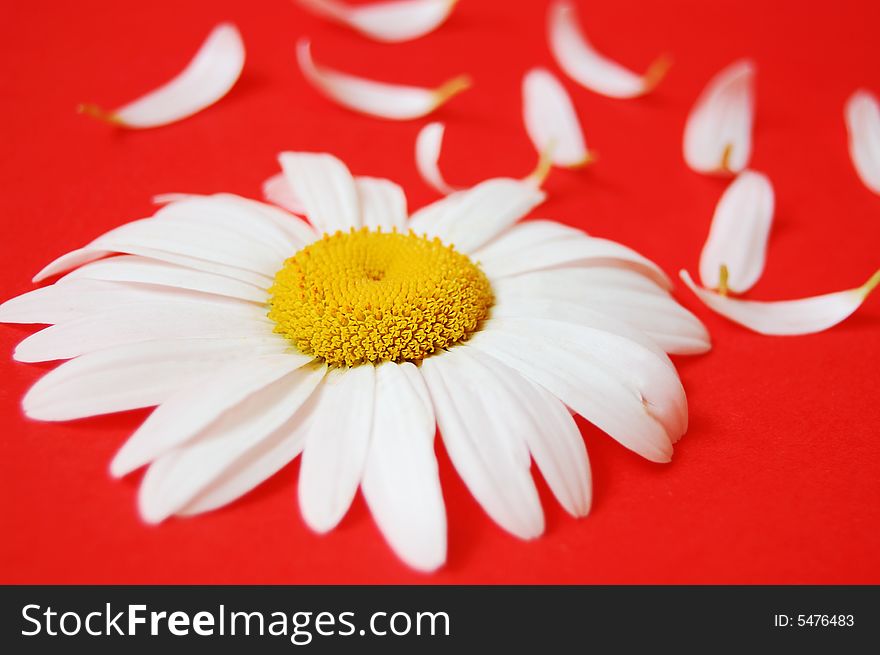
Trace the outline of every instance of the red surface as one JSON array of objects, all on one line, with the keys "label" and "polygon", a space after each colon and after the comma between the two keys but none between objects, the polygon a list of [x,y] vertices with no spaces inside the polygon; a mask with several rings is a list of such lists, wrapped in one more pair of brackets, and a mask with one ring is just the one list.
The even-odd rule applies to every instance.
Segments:
[{"label": "red surface", "polygon": [[[669,466],[649,464],[582,422],[596,480],[593,515],[580,521],[567,517],[540,483],[548,520],[547,535],[532,543],[519,542],[494,526],[469,496],[441,449],[441,469],[450,525],[448,566],[432,578],[411,573],[386,548],[360,496],[339,529],[323,538],[307,531],[295,506],[296,463],[244,499],[209,515],[147,528],[136,515],[135,494],[140,474],[115,482],[107,475],[108,460],[146,413],[141,412],[56,425],[24,420],[18,400],[47,367],[13,363],[10,352],[29,328],[0,325],[2,582],[166,582],[334,583],[347,582],[880,583],[880,337],[880,292],[846,323],[822,334],[795,339],[757,336],[712,315],[679,285],[678,297],[705,320],[716,345],[710,355],[677,360],[690,400],[691,426]],[[294,66],[294,40],[308,34],[317,60],[386,80],[432,85],[461,72],[471,73],[477,85],[434,116],[449,123],[442,165],[453,184],[469,184],[494,174],[520,175],[532,167],[535,158],[520,122],[520,77],[532,64],[554,67],[544,41],[544,2],[463,0],[445,27],[407,45],[380,45],[314,18],[288,1],[121,2],[15,2],[0,20],[4,98],[0,108],[2,131],[2,299],[30,289],[29,277],[52,258],[125,221],[149,214],[154,193],[229,191],[257,197],[262,180],[276,171],[275,153],[286,148],[337,153],[356,173],[386,176],[403,183],[415,208],[436,197],[419,179],[412,163],[413,139],[424,121],[394,124],[361,117],[331,105],[307,86]],[[752,56],[758,65],[758,108],[753,165],[774,180],[779,204],[767,269],[751,297],[779,300],[860,285],[880,264],[880,201],[858,181],[848,157],[842,111],[845,98],[860,85],[880,92],[877,2],[730,1],[602,2],[580,1],[582,19],[598,47],[638,70],[663,51],[675,55],[675,66],[653,96],[635,101],[608,100],[566,81],[600,161],[587,171],[552,173],[549,200],[539,213],[635,247],[673,273],[683,266],[694,272],[713,208],[725,182],[691,173],[681,160],[681,135],[686,112],[709,77],[739,56]],[[181,68],[213,25],[228,18],[238,23],[248,47],[245,75],[227,98],[190,120],[156,130],[126,133],[75,114],[78,101],[114,107],[165,81]]]}]

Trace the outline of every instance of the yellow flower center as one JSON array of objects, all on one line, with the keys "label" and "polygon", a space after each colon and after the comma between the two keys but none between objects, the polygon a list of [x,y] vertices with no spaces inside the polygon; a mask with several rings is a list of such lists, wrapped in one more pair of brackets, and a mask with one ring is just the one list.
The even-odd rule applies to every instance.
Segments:
[{"label": "yellow flower center", "polygon": [[363,230],[328,235],[304,248],[287,260],[278,272],[270,289],[269,316],[276,324],[275,331],[290,340],[300,351],[322,359],[332,365],[354,365],[387,361],[418,361],[467,338],[487,316],[494,297],[490,284],[482,271],[466,256],[441,242],[410,233]]}]

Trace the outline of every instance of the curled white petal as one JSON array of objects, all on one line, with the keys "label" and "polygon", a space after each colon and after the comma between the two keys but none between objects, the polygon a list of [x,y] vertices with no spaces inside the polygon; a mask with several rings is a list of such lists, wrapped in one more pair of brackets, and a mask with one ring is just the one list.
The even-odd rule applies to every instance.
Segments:
[{"label": "curled white petal", "polygon": [[566,167],[578,167],[589,163],[591,156],[587,148],[579,120],[570,97],[558,79],[545,68],[533,68],[524,76],[522,85],[523,103],[523,114],[526,130],[538,153],[548,152],[553,164]]},{"label": "curled white petal", "polygon": [[470,79],[465,76],[456,77],[433,89],[404,85],[389,84],[351,75],[318,64],[312,59],[309,40],[301,40],[297,47],[298,63],[303,74],[309,82],[330,99],[351,110],[376,117],[393,120],[411,120],[427,115],[454,96],[470,87]]},{"label": "curled white petal", "polygon": [[752,146],[752,131],[754,108],[754,64],[748,60],[740,60],[724,69],[711,80],[700,96],[689,114],[684,131],[684,157],[688,165],[695,171],[705,173],[738,173],[748,165]]},{"label": "curled white petal", "polygon": [[300,4],[308,8],[319,15],[346,26],[372,39],[383,42],[401,42],[415,39],[434,31],[448,18],[458,0],[389,0],[358,6],[351,6],[339,0],[299,0]]},{"label": "curled white petal", "polygon": [[758,333],[769,335],[799,335],[820,332],[841,322],[855,312],[869,294],[880,282],[880,271],[876,272],[866,283],[856,288],[801,299],[769,302],[735,299],[697,286],[685,270],[679,272],[682,279],[704,304],[717,313]]},{"label": "curled white petal", "polygon": [[874,95],[864,90],[859,90],[854,93],[846,103],[845,116],[849,139],[849,150],[855,168],[860,178],[867,187],[875,193],[880,194],[880,105]]},{"label": "curled white petal", "polygon": [[[773,218],[775,201],[772,184],[765,175],[748,170],[741,173],[726,189],[716,207],[709,235],[701,254],[699,272],[704,287],[743,293],[752,287],[759,279],[765,265],[766,247]],[[722,280],[722,266],[726,272],[727,278]]]},{"label": "curled white petal", "polygon": [[415,150],[416,164],[418,172],[426,183],[441,194],[446,195],[458,190],[446,182],[439,168],[439,161],[445,129],[445,125],[440,122],[433,122],[424,126],[417,135]]},{"label": "curled white petal", "polygon": [[305,214],[306,210],[301,201],[296,195],[282,172],[275,175],[265,180],[262,186],[263,195],[266,200],[279,206],[293,213],[301,215]]},{"label": "curled white petal", "polygon": [[245,60],[245,47],[238,29],[232,23],[222,23],[213,30],[189,64],[178,76],[159,88],[117,109],[107,112],[93,105],[82,105],[80,111],[115,124],[131,128],[147,128],[160,126],[186,118],[215,103],[228,93],[240,76]]},{"label": "curled white petal", "polygon": [[569,0],[558,0],[551,5],[548,15],[548,38],[551,51],[559,65],[567,75],[580,84],[589,89],[606,96],[620,98],[630,98],[644,95],[653,89],[664,76],[670,64],[670,60],[665,57],[658,58],[648,69],[644,75],[639,75],[598,53],[589,42],[578,25],[575,7]]}]

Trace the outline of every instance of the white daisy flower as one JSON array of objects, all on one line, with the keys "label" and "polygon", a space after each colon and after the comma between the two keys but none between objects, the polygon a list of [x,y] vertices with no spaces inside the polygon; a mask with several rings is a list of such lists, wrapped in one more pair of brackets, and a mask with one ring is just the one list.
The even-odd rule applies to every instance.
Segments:
[{"label": "white daisy flower", "polygon": [[342,162],[327,154],[286,153],[281,156],[288,196],[303,208],[309,223],[278,207],[230,195],[175,196],[152,217],[122,225],[50,264],[34,280],[70,271],[58,281],[0,305],[2,322],[53,324],[20,342],[14,357],[23,362],[69,359],[39,380],[23,399],[25,414],[40,420],[64,420],[143,407],[158,406],[112,460],[111,471],[116,477],[148,465],[139,493],[139,511],[148,523],[218,508],[245,494],[301,454],[298,496],[303,519],[317,532],[329,531],[344,517],[359,487],[382,533],[399,556],[414,568],[433,571],[446,558],[446,518],[433,445],[437,425],[452,463],[478,502],[499,526],[526,540],[542,534],[545,521],[530,469],[533,460],[562,506],[575,517],[587,514],[592,500],[588,454],[571,414],[576,412],[651,462],[666,462],[687,424],[686,396],[667,353],[698,353],[710,348],[705,327],[669,295],[669,281],[656,265],[626,247],[547,220],[514,224],[544,199],[544,194],[531,183],[500,177],[452,194],[408,217],[403,191],[391,181],[353,176]]}]

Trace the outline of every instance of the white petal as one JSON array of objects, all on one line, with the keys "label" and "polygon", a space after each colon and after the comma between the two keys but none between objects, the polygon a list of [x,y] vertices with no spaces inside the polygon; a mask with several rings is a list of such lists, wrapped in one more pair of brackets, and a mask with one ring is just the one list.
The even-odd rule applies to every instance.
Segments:
[{"label": "white petal", "polygon": [[407,203],[405,195],[401,187],[388,179],[365,177],[356,177],[355,181],[362,214],[363,226],[369,228],[380,228],[387,232],[395,228],[399,231],[405,231],[407,218]]},{"label": "white petal", "polygon": [[799,335],[820,332],[841,322],[855,312],[869,294],[880,282],[880,271],[876,272],[865,284],[856,288],[801,299],[780,301],[754,301],[731,298],[697,286],[687,272],[682,270],[680,276],[702,302],[715,312],[758,333],[769,335]]},{"label": "white petal", "polygon": [[471,493],[493,520],[506,530],[523,539],[538,537],[544,531],[544,517],[534,483],[530,474],[530,459],[526,437],[528,432],[535,429],[532,420],[504,378],[482,358],[467,349],[455,348],[438,356],[424,359],[421,369],[433,401],[441,434],[450,459]]},{"label": "white petal", "polygon": [[523,114],[526,130],[538,153],[548,152],[554,165],[566,167],[579,167],[588,163],[591,157],[587,149],[580,123],[570,96],[556,77],[548,70],[541,68],[533,68],[524,75],[522,86],[523,102]]},{"label": "white petal", "polygon": [[701,254],[699,271],[703,285],[710,288],[721,287],[720,271],[722,266],[726,267],[728,275],[725,286],[733,292],[742,293],[751,288],[760,278],[765,264],[766,248],[774,212],[775,199],[772,185],[765,175],[753,171],[745,170],[726,189],[719,201],[714,214],[709,235]]},{"label": "white petal", "polygon": [[332,234],[340,230],[345,231],[363,226],[357,191],[353,177],[343,162],[329,154],[318,153],[284,152],[279,155],[279,161],[284,172],[285,177],[293,192],[305,208],[306,216],[318,232]]},{"label": "white petal", "polygon": [[300,219],[270,205],[231,194],[216,194],[208,196],[194,196],[168,204],[160,208],[155,215],[156,219],[173,219],[211,228],[222,228],[256,241],[283,257],[315,239],[313,231],[308,228],[305,240],[292,233],[288,228],[294,225],[305,225]]},{"label": "white petal", "polygon": [[352,368],[331,370],[317,392],[317,405],[312,414],[312,420],[304,447],[298,486],[299,505],[305,522],[314,530],[322,533],[333,529],[347,512],[361,480],[369,446],[375,401],[375,373],[373,365],[362,365]]},{"label": "white petal", "polygon": [[273,338],[205,339],[192,338],[141,342],[116,346],[88,353],[62,364],[41,378],[26,394],[22,403],[26,415],[37,420],[61,421],[157,405],[166,401],[175,393],[222,366],[229,360],[274,352],[279,353],[285,349],[284,341]]},{"label": "white petal", "polygon": [[439,168],[439,161],[445,129],[445,125],[441,122],[433,122],[425,125],[419,132],[416,139],[415,154],[417,170],[426,183],[441,194],[445,195],[455,192],[457,189],[449,185],[445,180]]},{"label": "white petal", "polygon": [[276,432],[288,430],[287,422],[307,400],[324,375],[324,366],[313,366],[296,370],[270,383],[225,412],[183,447],[164,454],[151,465],[144,477],[139,492],[139,508],[145,520],[152,523],[161,521],[175,513],[179,513],[203,492],[223,483],[228,471],[235,478],[235,468],[240,457],[246,457],[251,450],[272,439]]},{"label": "white petal", "polygon": [[474,251],[524,216],[544,200],[545,194],[529,182],[507,178],[493,178],[480,183],[469,189],[458,192],[420,210],[411,217],[410,226],[416,233],[439,237],[444,242],[455,246],[459,251],[467,253]]},{"label": "white petal", "polygon": [[119,477],[130,472],[188,441],[255,393],[311,361],[309,356],[291,353],[280,353],[234,360],[188,387],[158,407],[153,412],[116,454],[110,468],[112,475]]},{"label": "white petal", "polygon": [[456,77],[433,89],[404,85],[389,84],[351,75],[316,64],[312,59],[309,42],[303,39],[298,45],[297,52],[300,69],[308,81],[330,99],[351,110],[376,117],[394,120],[407,120],[419,118],[432,112],[450,99],[470,86],[470,80],[465,76]]},{"label": "white petal", "polygon": [[76,269],[55,283],[67,287],[72,280],[99,280],[165,286],[203,292],[261,303],[265,303],[268,297],[266,290],[241,281],[148,258],[130,255],[122,255],[92,262]]},{"label": "white petal", "polygon": [[628,448],[654,462],[668,462],[672,453],[672,443],[684,433],[687,423],[686,398],[674,369],[654,351],[637,342],[602,330],[545,319],[520,319],[506,318],[492,320],[468,341],[468,345],[488,352],[555,395],[563,402]]},{"label": "white petal", "polygon": [[586,516],[590,510],[592,494],[591,474],[587,453],[582,436],[568,408],[553,395],[542,387],[530,381],[494,358],[485,361],[514,392],[525,413],[531,418],[531,430],[524,431],[526,442],[537,466],[557,500],[572,516]]},{"label": "white petal", "polygon": [[303,215],[307,212],[298,197],[294,193],[283,172],[275,175],[265,180],[262,186],[263,195],[265,199],[293,213]]},{"label": "white petal", "polygon": [[649,277],[665,288],[670,288],[671,284],[667,277],[657,265],[629,248],[612,241],[588,236],[584,232],[552,221],[542,220],[532,220],[513,226],[473,254],[473,258],[480,262],[487,275],[494,278],[503,277],[547,269],[566,267],[617,267],[634,270]]},{"label": "white petal", "polygon": [[122,344],[169,338],[221,338],[265,336],[272,334],[273,324],[265,315],[265,310],[248,303],[233,304],[210,301],[170,301],[148,302],[122,305],[108,310],[90,314],[46,328],[28,337],[17,345],[14,356],[17,361],[31,362],[67,359],[100,349]]},{"label": "white petal", "polygon": [[418,369],[411,363],[398,364],[389,362],[376,367],[376,400],[371,440],[363,476],[362,491],[373,516],[391,546],[403,560],[416,569],[431,572],[446,560],[446,518],[433,443],[436,430],[433,410],[425,383]]},{"label": "white petal", "polygon": [[109,312],[126,305],[188,302],[200,304],[208,303],[212,307],[229,307],[238,315],[243,311],[255,316],[261,312],[252,304],[233,299],[207,295],[181,288],[133,284],[100,280],[64,278],[66,281],[34,290],[11,299],[0,305],[0,322],[57,324],[79,319],[95,314]]},{"label": "white petal", "polygon": [[[711,346],[708,332],[699,320],[664,292],[635,290],[609,285],[584,284],[584,277],[578,269],[561,269],[554,271],[547,271],[498,280],[492,284],[497,299],[492,311],[492,317],[509,316],[547,318],[580,322],[571,312],[597,312],[628,325],[643,333],[666,352],[681,354],[695,354],[706,352]],[[596,271],[631,272],[611,269],[584,269],[590,273]]]},{"label": "white petal", "polygon": [[[312,422],[317,394],[312,393],[285,424],[270,435],[251,447],[245,453],[238,453],[235,462],[225,469],[222,476],[209,484],[189,503],[176,512],[180,515],[192,515],[212,510],[224,506],[248,492],[276,473],[301,453]],[[319,366],[315,363],[297,370],[292,375],[297,375],[301,371],[305,372],[312,368],[317,368],[320,379],[326,374],[326,366]]]},{"label": "white petal", "polygon": [[110,112],[105,112],[91,105],[81,106],[81,111],[122,126],[132,128],[146,128],[160,126],[186,118],[213,104],[226,95],[239,78],[245,59],[245,48],[239,32],[235,26],[229,23],[223,23],[214,28],[192,60],[180,74],[164,85],[128,104]]},{"label": "white petal", "polygon": [[684,134],[684,157],[688,165],[695,171],[705,173],[738,173],[747,167],[751,153],[754,106],[754,65],[749,60],[740,60],[724,69],[711,80],[696,102],[687,119]]},{"label": "white petal", "polygon": [[103,250],[88,245],[62,255],[45,267],[33,277],[33,282],[39,282],[58,274],[118,252],[127,253],[167,262],[249,283],[260,288],[268,288],[272,283],[271,277],[254,272],[212,261],[143,246],[137,243],[120,244],[120,251]]},{"label": "white petal", "polygon": [[653,89],[665,74],[670,62],[665,57],[655,61],[644,75],[638,75],[602,55],[595,50],[579,27],[574,4],[568,0],[558,0],[551,5],[548,15],[548,37],[550,48],[558,64],[568,76],[585,87],[606,96],[620,98],[630,98],[643,95]]},{"label": "white petal", "polygon": [[876,97],[866,90],[858,90],[846,102],[845,116],[848,133],[850,154],[857,173],[865,185],[875,193],[880,194],[880,106]]},{"label": "white petal", "polygon": [[102,235],[83,248],[65,255],[48,265],[34,279],[38,281],[114,252],[140,255],[250,281],[270,281],[285,260],[277,248],[257,239],[245,237],[240,233],[218,225],[195,224],[190,221],[168,218],[159,219],[147,218],[124,224]]},{"label": "white petal", "polygon": [[387,0],[366,4],[351,6],[340,0],[299,0],[300,4],[312,10],[317,14],[347,26],[370,38],[383,42],[403,42],[423,36],[437,29],[448,18],[458,0]]}]

